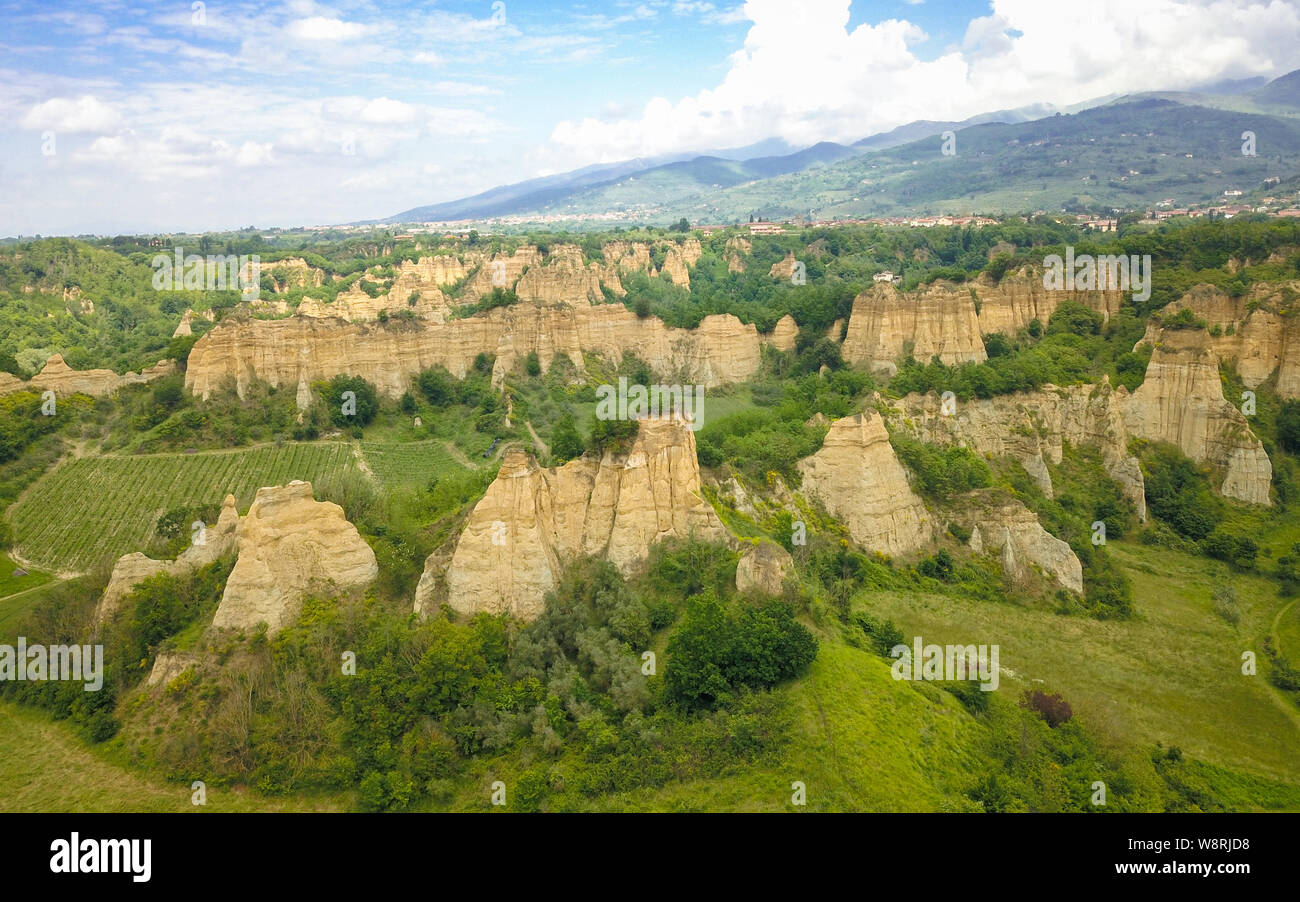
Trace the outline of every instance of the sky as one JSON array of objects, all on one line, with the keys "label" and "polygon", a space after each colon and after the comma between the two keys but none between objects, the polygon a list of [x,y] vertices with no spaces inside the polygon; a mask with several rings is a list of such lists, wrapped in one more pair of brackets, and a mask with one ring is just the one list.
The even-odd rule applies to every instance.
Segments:
[{"label": "sky", "polygon": [[1033,103],[1061,105],[1136,91],[1193,88],[1228,78],[1275,77],[1300,67],[1300,0],[623,0],[573,3],[506,0],[289,2],[59,0],[0,2],[0,236],[187,231],[338,223],[387,216],[418,205],[454,199],[500,185],[600,162],[744,146],[776,136],[798,147],[824,140],[849,142],[919,119],[952,120]]}]

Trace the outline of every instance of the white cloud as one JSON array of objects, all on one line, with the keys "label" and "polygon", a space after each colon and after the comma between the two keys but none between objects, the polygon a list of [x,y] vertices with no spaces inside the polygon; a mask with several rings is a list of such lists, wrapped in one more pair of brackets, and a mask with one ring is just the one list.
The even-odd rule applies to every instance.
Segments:
[{"label": "white cloud", "polygon": [[367,123],[380,124],[395,124],[412,122],[417,118],[418,112],[416,106],[384,97],[373,99],[363,107],[359,114],[360,120]]},{"label": "white cloud", "polygon": [[378,30],[377,26],[346,22],[339,19],[320,16],[312,16],[307,18],[295,20],[288,25],[285,30],[288,35],[298,40],[334,42],[358,39],[372,34]]},{"label": "white cloud", "polygon": [[245,141],[234,155],[233,160],[236,166],[249,167],[268,165],[273,163],[271,143],[260,144],[252,141]]},{"label": "white cloud", "polygon": [[[717,86],[674,101],[658,96],[635,115],[612,121],[593,118],[561,121],[552,132],[552,153],[567,156],[573,165],[698,148],[741,145],[776,135],[798,145],[823,140],[849,141],[917,119],[961,119],[986,111],[1045,101],[1064,105],[1116,93],[1194,86],[1217,78],[1280,74],[1300,64],[1300,9],[1279,0],[1096,0],[1085,4],[1044,3],[1039,0],[992,0],[990,15],[971,21],[962,46],[925,60],[912,49],[927,36],[916,24],[895,19],[849,28],[849,0],[747,0],[743,13],[752,23],[742,49],[732,55],[726,75]],[[702,3],[680,2],[680,13],[699,13]]]},{"label": "white cloud", "polygon": [[59,132],[104,134],[116,128],[121,120],[120,114],[114,109],[91,95],[85,95],[75,100],[64,98],[54,98],[34,106],[22,120],[22,127],[29,129],[48,130]]}]

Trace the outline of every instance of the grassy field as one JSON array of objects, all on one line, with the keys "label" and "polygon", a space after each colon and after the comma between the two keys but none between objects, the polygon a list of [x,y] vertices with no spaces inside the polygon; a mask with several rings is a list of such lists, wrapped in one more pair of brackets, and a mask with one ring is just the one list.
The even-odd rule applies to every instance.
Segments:
[{"label": "grassy field", "polygon": [[442,440],[432,439],[423,441],[403,442],[361,441],[361,449],[364,460],[382,484],[387,488],[408,487],[422,487],[427,484],[430,478],[450,472],[465,469],[451,456]]},{"label": "grassy field", "polygon": [[[28,567],[24,567],[9,558],[1,558],[0,563],[0,599],[19,593],[27,592],[48,582],[53,578],[50,574]],[[14,570],[22,569],[26,571],[26,575],[14,576]]]},{"label": "grassy field", "polygon": [[65,461],[37,482],[5,513],[12,523],[18,548],[23,557],[54,571],[84,571],[126,553],[142,550],[151,539],[158,516],[179,507],[221,503],[225,495],[233,492],[242,511],[248,507],[259,487],[284,484],[295,479],[319,481],[321,477],[356,465],[349,443],[287,443],[228,451],[175,454],[75,458]]},{"label": "grassy field", "polygon": [[[858,603],[879,615],[895,620],[907,637],[921,635],[927,643],[998,643],[1004,675],[1001,693],[1016,693],[1034,685],[1060,693],[1100,731],[1129,745],[1178,746],[1198,760],[1300,786],[1300,710],[1269,685],[1263,675],[1248,676],[1241,674],[1241,652],[1251,649],[1260,655],[1260,641],[1284,603],[1277,596],[1275,583],[1259,577],[1229,574],[1223,564],[1162,549],[1113,542],[1107,547],[1132,579],[1137,617],[1128,622],[1062,616],[1043,610],[917,594],[884,593],[861,596]],[[1242,617],[1235,627],[1213,613],[1212,593],[1215,586],[1230,581],[1237,591]]]},{"label": "grassy field", "polygon": [[211,786],[207,787],[207,804],[201,808],[192,804],[190,787],[179,784],[168,784],[113,763],[89,747],[64,724],[54,721],[41,712],[0,701],[0,786],[0,812],[185,812],[308,811],[335,810],[342,807],[339,800],[324,797],[269,799],[254,793]]}]

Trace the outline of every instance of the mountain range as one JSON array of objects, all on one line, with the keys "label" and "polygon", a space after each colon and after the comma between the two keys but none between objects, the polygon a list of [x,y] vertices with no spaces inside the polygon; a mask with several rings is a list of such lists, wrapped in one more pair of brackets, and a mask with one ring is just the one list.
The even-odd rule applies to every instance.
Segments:
[{"label": "mountain range", "polygon": [[[504,217],[525,219],[602,217],[634,223],[665,223],[683,217],[697,223],[808,216],[818,219],[945,213],[1027,212],[1039,209],[1105,210],[1135,208],[1171,199],[1175,204],[1205,203],[1234,189],[1247,196],[1265,189],[1264,179],[1290,180],[1300,174],[1300,69],[1265,83],[1261,78],[1223,82],[1194,91],[1169,91],[1100,98],[1068,107],[1041,104],[981,114],[959,122],[920,120],[846,144],[824,141],[798,150],[775,138],[746,147],[703,153],[686,153],[600,164],[503,186],[465,198],[416,207],[376,221],[388,224],[433,221],[473,221]],[[1256,132],[1257,155],[1242,154],[1244,130]],[[955,132],[955,153],[943,154],[940,135]]]}]

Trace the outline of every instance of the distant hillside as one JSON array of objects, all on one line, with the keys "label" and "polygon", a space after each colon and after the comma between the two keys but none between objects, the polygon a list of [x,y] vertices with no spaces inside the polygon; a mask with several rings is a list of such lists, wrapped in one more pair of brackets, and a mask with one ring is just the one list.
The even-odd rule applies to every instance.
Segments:
[{"label": "distant hillside", "polygon": [[[778,218],[810,212],[817,218],[916,214],[926,212],[1022,212],[1042,209],[1152,206],[1168,197],[1180,205],[1222,199],[1224,190],[1254,191],[1269,177],[1285,178],[1300,172],[1300,121],[1291,118],[1232,112],[1153,99],[1105,106],[1025,123],[979,125],[957,130],[956,156],[943,156],[937,136],[849,159],[816,171],[783,176],[702,196],[666,212],[706,221],[734,221],[751,215]],[[1242,156],[1240,134],[1251,129],[1261,137],[1257,157]]]},{"label": "distant hillside", "polygon": [[1282,107],[1289,109],[1300,111],[1300,70],[1296,70],[1273,81],[1262,87],[1250,92],[1250,96],[1260,105]]},{"label": "distant hillside", "polygon": [[[1116,98],[1099,98],[1064,109],[1042,104],[986,113],[960,122],[921,120],[844,145],[826,141],[791,153],[770,154],[771,141],[733,151],[606,164],[496,188],[473,197],[411,209],[379,221],[389,223],[501,217],[614,215],[631,223],[663,223],[684,216],[695,222],[739,221],[750,216],[777,218],[808,214],[820,218],[1066,209],[1079,211],[1140,207],[1171,198],[1178,205],[1212,200],[1231,188],[1249,193],[1269,177],[1289,178],[1300,170],[1300,73],[1299,69],[1263,85],[1252,79],[1218,83],[1196,92],[1153,92]],[[1250,158],[1240,155],[1240,132],[1250,129],[1259,136],[1259,156]],[[956,157],[940,154],[940,134],[950,130],[958,134]]]}]

